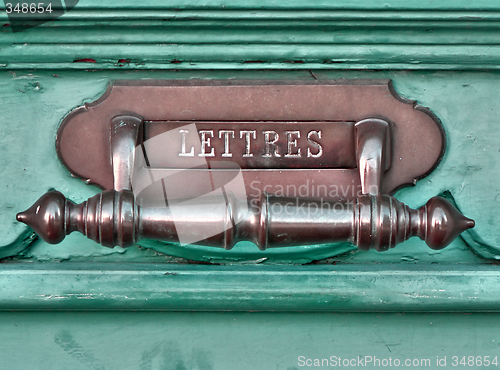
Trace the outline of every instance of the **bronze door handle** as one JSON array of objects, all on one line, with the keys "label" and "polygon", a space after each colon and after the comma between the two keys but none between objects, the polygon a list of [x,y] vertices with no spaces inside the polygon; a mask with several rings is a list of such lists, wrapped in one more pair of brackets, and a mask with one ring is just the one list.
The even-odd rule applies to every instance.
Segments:
[{"label": "bronze door handle", "polygon": [[[136,204],[133,192],[127,190],[121,191],[107,190],[80,204],[75,204],[65,198],[60,192],[54,191],[46,193],[28,210],[17,215],[17,220],[26,223],[47,243],[59,243],[71,232],[78,231],[105,247],[129,247],[144,238],[174,242],[181,241],[176,228],[189,227],[194,234],[206,227],[219,229],[223,231],[207,239],[198,238],[198,244],[230,249],[239,241],[252,241],[262,250],[269,248],[340,242],[350,242],[362,250],[374,249],[383,252],[414,236],[419,236],[431,249],[442,249],[452,242],[463,231],[474,226],[474,221],[463,216],[444,198],[434,197],[418,210],[411,209],[390,195],[363,195],[353,201],[337,202],[327,202],[297,198],[274,197],[264,194],[256,207],[246,207],[236,198],[229,195],[225,200],[225,208],[217,207],[222,199],[208,198],[196,208],[186,206],[182,214],[174,215],[168,207],[142,207]],[[198,216],[203,213],[203,220]]]}]

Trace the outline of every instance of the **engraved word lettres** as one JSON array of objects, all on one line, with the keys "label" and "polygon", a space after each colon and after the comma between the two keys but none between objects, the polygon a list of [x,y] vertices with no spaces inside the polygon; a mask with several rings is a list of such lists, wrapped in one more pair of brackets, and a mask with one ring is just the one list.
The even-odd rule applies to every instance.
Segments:
[{"label": "engraved word lettres", "polygon": [[180,168],[186,165],[186,160],[196,158],[204,158],[208,161],[214,161],[215,169],[218,161],[229,161],[237,163],[241,168],[255,169],[299,167],[306,168],[356,168],[355,157],[352,145],[345,145],[354,141],[354,131],[352,122],[208,122],[196,122],[195,128],[192,122],[170,121],[150,121],[145,123],[145,140],[169,131],[175,133],[168,136],[171,141],[168,153],[168,164],[163,158],[154,158],[151,167],[172,167],[173,157],[179,158],[176,162]]}]

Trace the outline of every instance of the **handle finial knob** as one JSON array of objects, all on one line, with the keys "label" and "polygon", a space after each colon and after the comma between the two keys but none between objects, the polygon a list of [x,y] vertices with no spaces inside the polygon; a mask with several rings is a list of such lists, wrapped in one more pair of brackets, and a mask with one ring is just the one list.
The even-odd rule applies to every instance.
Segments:
[{"label": "handle finial knob", "polygon": [[425,233],[419,232],[418,236],[425,241],[428,246],[432,249],[437,250],[441,249],[448,245],[459,235],[466,230],[475,227],[475,222],[461,214],[449,201],[441,197],[432,197],[424,207],[426,216],[425,223]]},{"label": "handle finial knob", "polygon": [[63,194],[57,191],[51,191],[46,193],[26,211],[18,213],[16,217],[17,221],[25,223],[29,226],[45,241],[51,244],[56,244],[61,242],[67,234],[66,229],[65,215],[67,201]]}]

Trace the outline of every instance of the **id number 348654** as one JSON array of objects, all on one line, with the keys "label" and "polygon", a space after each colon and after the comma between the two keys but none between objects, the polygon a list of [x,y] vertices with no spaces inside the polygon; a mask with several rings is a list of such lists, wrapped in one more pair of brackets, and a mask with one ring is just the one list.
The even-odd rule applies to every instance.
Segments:
[{"label": "id number 348654", "polygon": [[45,3],[15,3],[14,5],[11,3],[5,3],[7,14],[16,13],[21,13],[25,14],[30,13],[32,14],[37,13],[52,13],[52,4],[49,2],[47,6]]},{"label": "id number 348654", "polygon": [[468,367],[475,366],[491,366],[489,365],[498,366],[499,363],[497,356],[494,357],[490,356],[453,356],[451,365],[454,366],[470,366]]}]

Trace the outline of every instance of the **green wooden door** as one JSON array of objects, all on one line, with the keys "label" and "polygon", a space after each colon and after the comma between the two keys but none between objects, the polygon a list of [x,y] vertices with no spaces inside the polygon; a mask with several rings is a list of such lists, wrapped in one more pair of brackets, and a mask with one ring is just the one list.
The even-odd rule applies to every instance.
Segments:
[{"label": "green wooden door", "polygon": [[[219,1],[156,1],[145,4],[124,0],[108,4],[91,0],[83,0],[56,20],[15,33],[2,6],[0,48],[0,174],[0,255],[3,259],[0,270],[0,330],[2,369],[292,369],[324,367],[380,368],[406,366],[418,368],[496,368],[500,351],[499,319],[500,305],[500,274],[496,261],[500,256],[499,182],[500,136],[498,130],[500,79],[500,6],[492,1],[363,1]],[[227,253],[149,241],[130,248],[107,249],[74,232],[59,245],[48,245],[15,219],[16,213],[25,209],[49,189],[57,189],[79,203],[101,190],[70,176],[55,152],[55,135],[62,120],[72,109],[100,98],[112,81],[141,79],[262,80],[390,79],[397,94],[432,110],[444,127],[448,145],[438,168],[414,186],[399,190],[394,196],[416,209],[433,196],[445,194],[464,214],[476,220],[476,227],[441,251],[431,251],[416,237],[388,252],[359,252],[347,243],[269,252],[265,257],[250,243],[242,244]]]}]

